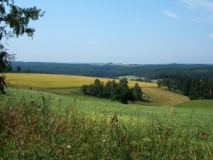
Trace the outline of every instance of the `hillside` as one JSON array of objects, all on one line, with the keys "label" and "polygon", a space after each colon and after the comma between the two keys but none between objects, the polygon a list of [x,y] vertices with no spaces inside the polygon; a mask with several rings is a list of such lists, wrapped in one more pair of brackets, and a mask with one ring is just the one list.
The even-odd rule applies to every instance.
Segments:
[{"label": "hillside", "polygon": [[158,106],[173,106],[177,104],[189,101],[189,98],[186,96],[185,96],[175,93],[169,91],[161,88],[153,88],[149,87],[145,87],[142,89],[144,94],[149,96],[151,98],[148,98],[142,97],[146,100],[150,101],[151,105]]},{"label": "hillside", "polygon": [[[85,84],[92,84],[97,77],[73,76],[75,75],[65,75],[43,74],[34,74],[20,73],[22,74],[14,73],[8,73],[6,75],[8,82],[9,86],[15,87],[18,88],[23,88],[33,90],[41,90],[57,94],[73,96],[77,97],[81,97],[83,96],[81,92],[80,91],[80,87]],[[185,96],[170,92],[163,89],[159,89],[155,83],[139,82],[133,81],[129,81],[128,86],[133,87],[135,83],[138,83],[144,93],[144,95],[148,95],[150,97],[148,98],[144,97],[145,102],[140,103],[143,105],[156,106],[170,106],[187,101],[189,99]],[[111,79],[105,78],[99,78],[101,82],[107,83],[106,82]],[[90,97],[85,97],[88,98],[92,98]]]}]

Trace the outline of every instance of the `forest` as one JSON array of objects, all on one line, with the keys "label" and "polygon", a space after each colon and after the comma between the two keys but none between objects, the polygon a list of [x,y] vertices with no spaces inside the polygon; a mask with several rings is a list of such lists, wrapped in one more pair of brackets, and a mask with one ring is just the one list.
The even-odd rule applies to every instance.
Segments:
[{"label": "forest", "polygon": [[169,76],[165,76],[162,80],[158,80],[157,85],[158,83],[158,87],[162,87],[164,86],[168,87],[169,90],[175,92],[180,93],[190,98],[190,100],[199,99],[212,99],[213,97],[213,80],[211,79],[200,79],[188,76],[175,75],[171,75]]},{"label": "forest", "polygon": [[190,77],[201,79],[207,79],[205,78],[213,79],[213,65],[203,64],[159,64],[153,65],[155,64],[146,65],[130,64],[129,65],[125,64],[116,64],[110,63],[102,64],[98,64],[66,63],[58,63],[36,62],[25,62],[13,61],[9,68],[8,72],[24,72],[28,73],[30,72],[37,73],[58,74],[79,75],[95,77],[117,78],[117,77],[130,75],[145,78],[148,80],[158,79],[162,79],[166,75],[170,75],[175,74],[184,76],[185,75],[192,76]]}]

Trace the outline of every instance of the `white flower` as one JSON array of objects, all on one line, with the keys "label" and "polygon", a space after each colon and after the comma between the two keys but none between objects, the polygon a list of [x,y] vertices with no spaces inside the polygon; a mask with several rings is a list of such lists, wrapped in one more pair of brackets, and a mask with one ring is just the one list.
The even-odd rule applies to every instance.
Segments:
[{"label": "white flower", "polygon": [[105,143],[105,140],[101,141],[104,143]]},{"label": "white flower", "polygon": [[72,147],[69,145],[67,145],[66,148],[70,149]]}]

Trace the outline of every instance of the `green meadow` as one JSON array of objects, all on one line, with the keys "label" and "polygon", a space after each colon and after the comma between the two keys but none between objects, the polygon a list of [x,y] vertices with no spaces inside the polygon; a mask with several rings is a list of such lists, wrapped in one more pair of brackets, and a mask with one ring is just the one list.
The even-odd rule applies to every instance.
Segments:
[{"label": "green meadow", "polygon": [[[0,103],[0,112],[1,120],[0,127],[2,131],[0,138],[1,145],[0,158],[3,159],[103,159],[211,159],[213,151],[212,120],[213,113],[212,100],[202,100],[190,101],[187,97],[174,93],[169,92],[165,89],[156,88],[156,84],[140,82],[144,95],[150,96],[150,98],[144,97],[144,102],[130,102],[128,105],[106,99],[97,98],[83,95],[80,91],[80,86],[84,84],[88,84],[93,82],[94,78],[89,77],[54,75],[28,74],[7,74],[9,83],[8,82],[7,95],[1,96]],[[134,81],[130,81],[130,88],[134,83]],[[105,83],[108,79],[100,79]]]},{"label": "green meadow", "polygon": [[193,108],[201,110],[212,110],[213,108],[213,100],[192,100],[190,101],[189,101],[182,103],[176,105],[176,107],[181,108]]},{"label": "green meadow", "polygon": [[8,94],[5,96],[1,96],[0,111],[1,121],[0,126],[2,131],[0,139],[1,144],[0,159],[86,159],[212,159],[213,147],[213,141],[212,118],[213,114],[211,104],[213,101],[190,101],[165,107],[161,106],[146,106],[141,104],[133,103],[127,105],[107,100],[84,96],[68,96],[44,92],[36,90],[8,88]]}]

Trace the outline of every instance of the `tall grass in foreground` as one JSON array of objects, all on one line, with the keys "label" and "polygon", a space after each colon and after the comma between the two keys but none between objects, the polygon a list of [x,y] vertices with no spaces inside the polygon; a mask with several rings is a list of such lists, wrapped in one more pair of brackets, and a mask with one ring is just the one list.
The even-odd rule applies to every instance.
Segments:
[{"label": "tall grass in foreground", "polygon": [[107,110],[102,110],[102,115],[97,118],[86,116],[84,112],[76,109],[75,103],[67,106],[62,106],[61,99],[58,99],[58,108],[63,108],[63,110],[57,112],[51,108],[53,99],[40,93],[38,97],[30,100],[24,97],[20,99],[12,95],[6,98],[1,97],[0,102],[0,159],[72,159],[122,159],[126,160],[133,159],[170,159],[174,160],[179,159],[191,159],[195,160],[204,159],[208,160],[213,158],[213,128],[212,123],[208,123],[209,125],[203,126],[195,125],[200,122],[194,116],[194,110],[192,110],[187,119],[178,121],[173,118],[175,112],[172,107],[166,120],[162,117],[158,115],[153,111],[149,114],[144,115],[142,122],[138,116],[137,121],[131,121],[131,117],[128,122],[124,121],[121,122],[119,118],[119,110],[117,115],[112,115],[109,119],[107,115]]}]

